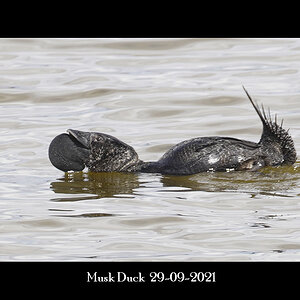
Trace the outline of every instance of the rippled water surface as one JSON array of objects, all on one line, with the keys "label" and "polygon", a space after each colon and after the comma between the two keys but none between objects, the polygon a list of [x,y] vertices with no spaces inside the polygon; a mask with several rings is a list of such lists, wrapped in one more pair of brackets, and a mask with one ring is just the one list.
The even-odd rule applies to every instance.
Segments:
[{"label": "rippled water surface", "polygon": [[300,260],[300,162],[291,167],[266,168],[260,172],[243,172],[206,173],[189,176],[166,176],[158,174],[90,173],[85,171],[65,174],[53,167],[47,157],[48,145],[54,137],[70,128],[88,131],[98,131],[112,135],[133,146],[142,160],[157,160],[173,145],[186,139],[201,136],[220,135],[258,141],[261,133],[261,123],[242,90],[243,84],[253,97],[279,115],[293,137],[296,148],[300,152],[300,39],[0,39],[0,46],[0,164],[0,260],[52,260],[137,261],[162,260],[167,261]]}]

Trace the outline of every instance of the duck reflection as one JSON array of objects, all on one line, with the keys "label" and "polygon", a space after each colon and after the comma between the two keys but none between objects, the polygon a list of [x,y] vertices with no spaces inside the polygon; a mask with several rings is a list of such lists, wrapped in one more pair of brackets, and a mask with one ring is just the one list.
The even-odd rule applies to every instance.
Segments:
[{"label": "duck reflection", "polygon": [[[286,197],[294,197],[292,190],[297,187],[300,177],[299,163],[296,167],[280,167],[276,168],[272,167],[266,168],[259,172],[226,172],[200,173],[195,175],[181,176],[154,174],[146,176],[136,173],[106,172],[95,173],[93,172],[81,172],[65,173],[65,176],[51,183],[51,188],[55,193],[62,194],[77,194],[76,197],[52,199],[54,201],[75,201],[108,197],[123,197],[120,195],[135,195],[141,184],[144,187],[149,186],[149,189],[160,190],[162,185],[164,187],[174,187],[178,193],[188,191],[221,192],[235,192],[251,194],[253,197],[258,194]],[[158,185],[153,186],[153,175]],[[166,189],[166,191],[175,191],[172,189]],[[156,176],[160,176],[158,182]],[[91,194],[91,196],[86,196],[86,194]]]},{"label": "duck reflection", "polygon": [[139,187],[138,175],[131,173],[107,172],[96,173],[92,172],[75,172],[71,173],[65,173],[64,177],[58,179],[50,184],[50,188],[56,193],[61,194],[93,194],[93,196],[87,197],[58,198],[52,200],[54,201],[74,201],[90,199],[97,199],[107,197],[113,197],[120,194],[132,194],[135,188]]},{"label": "duck reflection", "polygon": [[268,167],[263,169],[259,172],[222,172],[204,173],[188,176],[164,176],[160,179],[164,186],[173,187],[180,187],[187,188],[193,191],[218,192],[233,192],[248,193],[253,195],[260,194],[285,197],[291,197],[295,196],[290,192],[295,188],[297,188],[300,177],[300,170],[299,165],[292,167],[294,166]]}]

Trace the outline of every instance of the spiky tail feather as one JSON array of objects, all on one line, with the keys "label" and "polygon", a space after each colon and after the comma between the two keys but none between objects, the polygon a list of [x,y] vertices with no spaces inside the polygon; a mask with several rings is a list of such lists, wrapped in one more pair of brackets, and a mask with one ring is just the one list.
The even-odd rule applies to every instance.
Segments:
[{"label": "spiky tail feather", "polygon": [[286,130],[282,128],[283,122],[283,118],[280,125],[277,122],[277,116],[275,113],[275,120],[273,121],[271,116],[270,109],[268,109],[268,117],[263,105],[261,105],[261,110],[259,107],[252,99],[247,91],[243,85],[243,88],[245,92],[263,124],[263,132],[259,143],[261,144],[267,141],[273,141],[278,143],[281,147],[284,158],[284,164],[292,164],[296,162],[297,156],[296,152],[292,138],[289,134],[289,130],[290,129]]}]

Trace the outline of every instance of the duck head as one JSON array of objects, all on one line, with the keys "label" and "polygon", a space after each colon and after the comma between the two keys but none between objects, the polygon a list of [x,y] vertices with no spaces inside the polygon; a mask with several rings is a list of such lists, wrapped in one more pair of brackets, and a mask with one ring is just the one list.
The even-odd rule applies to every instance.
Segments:
[{"label": "duck head", "polygon": [[132,147],[112,136],[106,134],[94,132],[87,132],[70,129],[67,130],[68,134],[60,134],[54,138],[49,147],[49,158],[52,164],[57,168],[65,172],[70,171],[82,171],[86,166],[91,171],[97,172],[108,171],[134,171],[139,165],[139,159],[137,154]]}]

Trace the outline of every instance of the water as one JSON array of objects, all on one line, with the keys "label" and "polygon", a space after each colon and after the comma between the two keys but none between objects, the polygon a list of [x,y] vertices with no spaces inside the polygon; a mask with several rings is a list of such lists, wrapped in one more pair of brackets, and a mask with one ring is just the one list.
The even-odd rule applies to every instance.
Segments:
[{"label": "water", "polygon": [[285,128],[290,128],[296,148],[300,152],[300,39],[0,39],[0,132],[0,260],[127,261],[207,261],[300,260],[300,162],[291,167],[268,168],[259,173],[235,172],[197,174],[192,176],[165,176],[157,174],[121,174],[117,173],[97,174],[83,172],[64,174],[51,165],[47,156],[48,145],[54,137],[70,128],[88,131],[97,131],[110,134],[133,146],[142,160],[157,160],[170,146],[187,139],[200,136],[220,135],[259,141],[262,125],[241,88],[244,84],[251,95],[285,120]]}]

